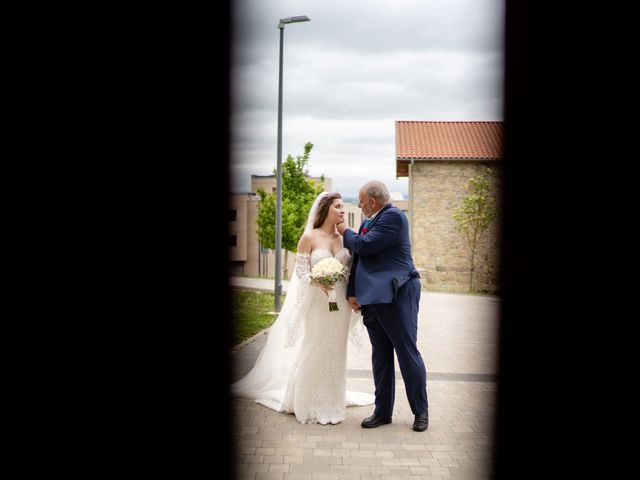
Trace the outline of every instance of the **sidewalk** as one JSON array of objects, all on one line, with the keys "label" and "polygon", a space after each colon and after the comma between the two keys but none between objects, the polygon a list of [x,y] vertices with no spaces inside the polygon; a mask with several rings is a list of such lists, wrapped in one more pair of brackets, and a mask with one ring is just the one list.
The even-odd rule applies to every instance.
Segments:
[{"label": "sidewalk", "polygon": [[[270,292],[274,293],[275,279],[240,277],[229,277],[229,284],[232,286],[248,289]],[[283,293],[286,293],[289,281],[285,280],[281,280]]]},{"label": "sidewalk", "polygon": [[[438,293],[423,290],[420,303],[418,345],[426,364],[430,425],[426,432],[412,432],[413,417],[406,399],[401,374],[397,371],[396,400],[392,424],[372,429],[360,428],[361,420],[373,413],[373,406],[347,408],[347,420],[337,425],[303,425],[297,422],[294,415],[279,413],[245,399],[233,398],[234,421],[233,434],[236,449],[235,468],[238,479],[405,479],[490,479],[493,419],[495,413],[497,333],[499,297]],[[370,362],[371,348],[367,343],[359,353],[349,356],[347,367],[347,389],[374,391]],[[233,380],[239,378],[251,369],[269,333],[260,333],[232,351]],[[231,278],[231,285],[259,290],[273,291],[273,280],[236,278]]]}]

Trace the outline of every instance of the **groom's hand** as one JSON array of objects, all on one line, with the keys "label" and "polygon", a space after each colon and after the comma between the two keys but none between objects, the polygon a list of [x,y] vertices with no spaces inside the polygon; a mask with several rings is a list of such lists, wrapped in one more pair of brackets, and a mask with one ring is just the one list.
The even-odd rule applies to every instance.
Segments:
[{"label": "groom's hand", "polygon": [[361,309],[361,305],[357,302],[356,297],[348,297],[348,302],[354,312],[359,313]]},{"label": "groom's hand", "polygon": [[344,235],[344,231],[348,228],[345,221],[342,222],[337,224],[336,226],[337,230],[340,235]]}]

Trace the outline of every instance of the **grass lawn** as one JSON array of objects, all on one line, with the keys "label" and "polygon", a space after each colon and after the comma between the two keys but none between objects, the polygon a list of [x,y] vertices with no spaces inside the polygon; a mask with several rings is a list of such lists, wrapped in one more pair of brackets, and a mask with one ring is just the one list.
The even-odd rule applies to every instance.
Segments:
[{"label": "grass lawn", "polygon": [[[251,337],[260,331],[270,326],[277,317],[277,315],[267,313],[274,311],[274,293],[260,292],[238,289],[232,289],[233,342],[233,347]],[[285,296],[282,296],[281,306],[283,304]]]}]

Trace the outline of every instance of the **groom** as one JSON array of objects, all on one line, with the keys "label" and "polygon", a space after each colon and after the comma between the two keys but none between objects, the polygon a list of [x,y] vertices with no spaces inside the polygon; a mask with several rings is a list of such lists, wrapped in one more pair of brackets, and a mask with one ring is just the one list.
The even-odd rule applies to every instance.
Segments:
[{"label": "groom", "polygon": [[357,234],[341,223],[337,227],[344,238],[344,245],[353,253],[353,263],[347,289],[348,300],[353,309],[362,311],[364,324],[367,328],[372,346],[372,363],[375,388],[375,409],[373,415],[363,420],[361,424],[362,428],[372,428],[391,423],[395,397],[395,382],[394,349],[397,355],[411,410],[415,416],[412,430],[422,432],[428,429],[428,404],[426,388],[426,371],[423,360],[417,346],[417,320],[421,287],[418,273],[413,264],[407,219],[404,213],[390,203],[390,195],[385,185],[378,181],[370,181],[361,187],[359,194],[359,206],[366,217]]}]

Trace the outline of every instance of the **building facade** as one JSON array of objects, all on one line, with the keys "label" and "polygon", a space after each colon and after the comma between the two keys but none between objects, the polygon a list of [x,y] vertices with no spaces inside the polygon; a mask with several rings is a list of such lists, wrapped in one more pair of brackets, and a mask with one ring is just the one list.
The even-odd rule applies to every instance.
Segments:
[{"label": "building facade", "polygon": [[[409,215],[414,263],[420,272],[423,287],[432,290],[456,292],[468,292],[470,284],[470,251],[466,240],[457,232],[453,214],[456,208],[467,194],[469,179],[479,174],[483,166],[490,168],[493,194],[499,203],[501,192],[501,169],[503,126],[502,122],[437,122],[397,121],[396,126],[396,176],[409,178]],[[497,293],[499,285],[500,220],[498,216],[484,234],[479,237],[475,258],[476,286],[478,292]]]}]

